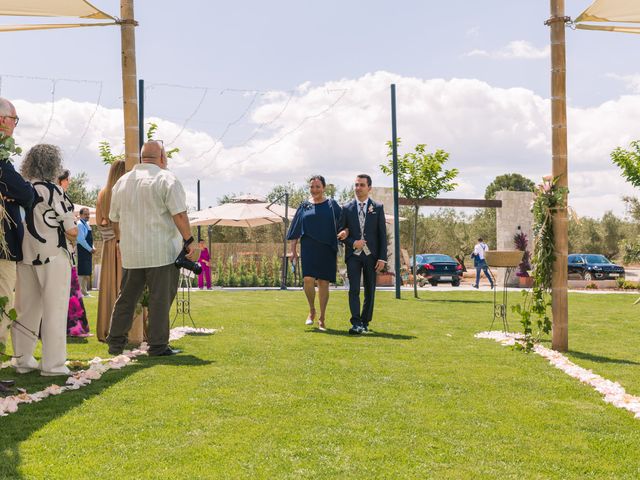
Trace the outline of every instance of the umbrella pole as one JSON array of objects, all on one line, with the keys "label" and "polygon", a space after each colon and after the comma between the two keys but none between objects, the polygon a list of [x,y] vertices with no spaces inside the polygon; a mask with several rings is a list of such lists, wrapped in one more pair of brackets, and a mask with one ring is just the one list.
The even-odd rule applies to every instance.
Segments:
[{"label": "umbrella pole", "polygon": [[289,194],[285,192],[285,215],[284,222],[283,245],[283,259],[282,263],[281,290],[286,290],[287,288],[286,282],[287,278],[287,268],[288,264],[287,259],[287,240],[288,218]]}]

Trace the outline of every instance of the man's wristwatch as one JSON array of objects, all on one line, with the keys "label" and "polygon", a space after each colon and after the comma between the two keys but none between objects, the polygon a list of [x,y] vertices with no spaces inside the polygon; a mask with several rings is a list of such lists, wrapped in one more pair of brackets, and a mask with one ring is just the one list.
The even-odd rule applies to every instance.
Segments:
[{"label": "man's wristwatch", "polygon": [[183,247],[187,247],[189,245],[194,242],[194,237],[192,236],[185,240],[183,240]]}]

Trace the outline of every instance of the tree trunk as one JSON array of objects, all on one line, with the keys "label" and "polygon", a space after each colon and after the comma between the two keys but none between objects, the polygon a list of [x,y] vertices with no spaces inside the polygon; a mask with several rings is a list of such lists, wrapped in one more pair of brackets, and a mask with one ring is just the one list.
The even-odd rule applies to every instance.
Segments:
[{"label": "tree trunk", "polygon": [[418,299],[417,282],[417,251],[416,253],[417,247],[417,226],[419,209],[419,205],[414,205],[414,217],[413,240],[413,275],[414,293],[414,297]]}]

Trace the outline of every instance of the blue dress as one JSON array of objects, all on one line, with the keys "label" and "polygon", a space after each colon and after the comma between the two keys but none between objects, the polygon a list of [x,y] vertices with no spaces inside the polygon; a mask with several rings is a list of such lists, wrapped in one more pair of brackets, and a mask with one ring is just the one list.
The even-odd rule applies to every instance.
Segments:
[{"label": "blue dress", "polygon": [[315,204],[305,200],[297,210],[288,232],[287,239],[300,239],[301,248],[302,275],[332,282],[336,282],[336,264],[338,247],[337,234],[337,225],[342,209],[332,198],[321,203]]}]

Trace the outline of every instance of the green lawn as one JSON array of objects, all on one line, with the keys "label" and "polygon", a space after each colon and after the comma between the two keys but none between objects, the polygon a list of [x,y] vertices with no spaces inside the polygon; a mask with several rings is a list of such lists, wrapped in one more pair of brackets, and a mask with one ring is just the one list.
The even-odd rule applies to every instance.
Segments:
[{"label": "green lawn", "polygon": [[[185,352],[177,357],[158,359],[143,358],[120,371],[109,371],[93,385],[20,408],[17,413],[0,419],[0,479],[171,479],[408,478],[640,478],[640,419],[604,403],[600,395],[551,366],[539,356],[516,352],[492,341],[474,339],[474,333],[490,328],[492,306],[489,292],[438,292],[434,288],[415,301],[407,291],[402,301],[393,300],[393,292],[378,292],[373,335],[357,337],[347,336],[347,292],[332,292],[327,323],[330,330],[324,334],[304,326],[306,311],[302,292],[206,292],[193,294],[197,326],[225,329],[214,336],[186,337],[174,344]],[[640,307],[631,307],[634,297],[626,295],[575,295],[570,296],[570,356],[575,362],[621,384],[632,394],[640,395],[640,332],[636,325]],[[105,346],[94,339],[69,345],[69,357],[78,360],[107,355]],[[32,391],[52,383],[30,373],[17,380]],[[88,300],[89,314],[95,318],[96,298]],[[12,371],[2,370],[1,377],[13,377]]]}]

